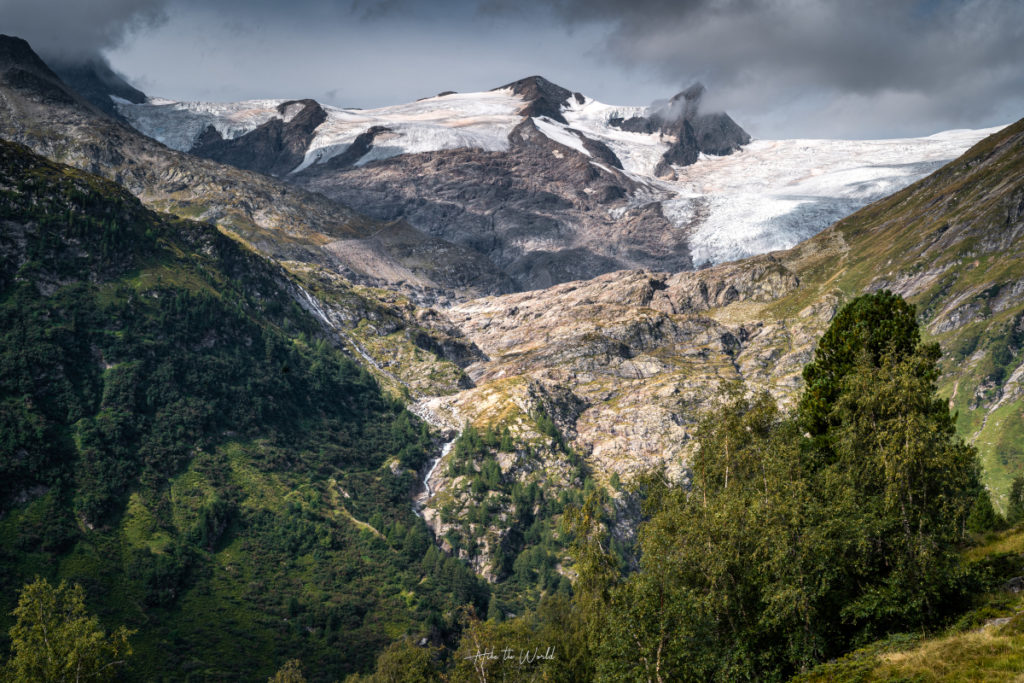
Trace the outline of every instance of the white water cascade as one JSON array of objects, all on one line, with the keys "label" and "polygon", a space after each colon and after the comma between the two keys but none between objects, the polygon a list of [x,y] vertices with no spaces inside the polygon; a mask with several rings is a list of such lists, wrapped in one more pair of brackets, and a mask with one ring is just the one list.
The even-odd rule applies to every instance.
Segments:
[{"label": "white water cascade", "polygon": [[431,484],[431,480],[438,466],[441,462],[450,452],[459,436],[457,433],[451,440],[445,443],[442,447],[439,455],[432,459],[431,464],[423,479],[423,490],[414,498],[413,507],[413,511],[422,518],[422,509],[433,495],[434,490]]}]

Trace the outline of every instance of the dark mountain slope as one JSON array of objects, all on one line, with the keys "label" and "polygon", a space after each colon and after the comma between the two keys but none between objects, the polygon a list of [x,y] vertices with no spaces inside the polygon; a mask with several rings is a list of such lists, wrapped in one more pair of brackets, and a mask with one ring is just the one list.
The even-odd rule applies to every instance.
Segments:
[{"label": "dark mountain slope", "polygon": [[239,168],[282,177],[301,163],[312,140],[316,128],[328,118],[322,107],[315,100],[305,99],[285,102],[278,106],[278,113],[284,116],[291,114],[290,108],[301,108],[299,112],[290,116],[286,122],[283,118],[273,118],[241,137],[226,141],[213,126],[208,127],[192,149],[191,153]]},{"label": "dark mountain slope", "polygon": [[125,81],[119,74],[115,73],[104,59],[98,57],[74,60],[55,58],[48,58],[46,62],[65,84],[107,115],[123,121],[111,97],[112,95],[133,103],[140,103],[146,101],[146,95]]},{"label": "dark mountain slope", "polygon": [[408,503],[418,468],[432,446],[426,428],[382,394],[370,376],[326,340],[318,322],[294,304],[287,275],[208,225],[158,216],[120,188],[95,176],[43,160],[20,146],[0,141],[0,615],[0,632],[6,637],[18,588],[36,575],[84,584],[91,608],[108,621],[139,629],[129,679],[262,680],[293,656],[312,664],[319,680],[335,680],[372,662],[375,651],[405,629],[436,635],[449,626],[455,606],[472,600],[483,610],[487,595],[463,565],[428,553],[431,537]]}]

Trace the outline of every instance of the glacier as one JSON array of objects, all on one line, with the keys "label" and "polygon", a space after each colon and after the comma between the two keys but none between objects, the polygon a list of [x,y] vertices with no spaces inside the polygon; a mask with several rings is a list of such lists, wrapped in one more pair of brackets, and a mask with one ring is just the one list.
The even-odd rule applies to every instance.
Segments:
[{"label": "glacier", "polygon": [[[702,156],[691,166],[676,166],[656,177],[655,170],[672,141],[663,134],[624,131],[610,124],[610,120],[646,115],[646,107],[609,105],[583,96],[570,98],[561,106],[565,124],[543,116],[532,119],[538,130],[559,145],[581,155],[606,173],[623,173],[636,188],[623,204],[608,210],[613,217],[622,216],[627,208],[655,203],[675,229],[685,231],[695,266],[712,265],[795,245],[843,217],[928,175],[1001,127],[976,130],[952,130],[924,137],[883,140],[754,140],[730,156]],[[301,163],[291,171],[292,175],[345,152],[359,135],[376,126],[384,128],[356,167],[401,155],[469,148],[498,153],[509,149],[509,135],[523,120],[524,99],[507,88],[484,92],[444,94],[398,105],[365,110],[324,106],[327,118],[317,129]],[[142,132],[177,150],[188,151],[207,127],[212,126],[226,139],[236,139],[275,117],[290,120],[304,105],[292,104],[281,114],[278,107],[287,100],[253,100],[231,103],[179,102],[152,98],[141,105],[117,100],[118,110]],[[621,160],[621,172],[591,157],[580,135],[605,144]]]}]

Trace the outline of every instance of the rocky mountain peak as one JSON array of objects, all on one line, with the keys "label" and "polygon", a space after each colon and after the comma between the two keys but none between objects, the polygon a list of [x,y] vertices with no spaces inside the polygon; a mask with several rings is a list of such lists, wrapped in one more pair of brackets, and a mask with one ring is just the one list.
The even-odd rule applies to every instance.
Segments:
[{"label": "rocky mountain peak", "polygon": [[129,84],[99,55],[79,58],[51,57],[44,61],[25,40],[14,36],[0,35],[0,68],[3,72],[5,81],[23,91],[53,102],[88,104],[109,116],[124,121],[111,98],[112,95],[134,103],[146,102],[146,95]]},{"label": "rocky mountain peak", "polygon": [[97,114],[96,110],[62,82],[59,76],[36,54],[27,41],[17,37],[0,34],[0,83],[1,83],[38,102],[66,105],[81,105],[89,109],[92,114]]},{"label": "rocky mountain peak", "polygon": [[20,65],[38,69],[49,69],[32,49],[27,41],[18,37],[0,34],[0,63],[5,69]]},{"label": "rocky mountain peak", "polygon": [[574,93],[538,75],[533,75],[493,89],[496,90],[511,89],[514,93],[523,97],[528,104],[518,112],[525,117],[545,116],[563,124],[567,122],[562,114],[562,108],[568,105],[570,98],[574,98],[577,102],[581,103],[585,100],[580,93]]},{"label": "rocky mountain peak", "polygon": [[688,101],[694,100],[699,101],[703,96],[706,91],[704,84],[698,81],[693,84],[673,97],[673,99],[682,97],[684,99]]},{"label": "rocky mountain peak", "polygon": [[725,112],[703,113],[699,110],[707,88],[702,83],[697,82],[665,101],[656,102],[649,107],[646,116],[632,117],[628,119],[616,118],[609,119],[610,124],[627,131],[647,133],[659,133],[672,138],[671,147],[663,154],[662,162],[656,170],[656,175],[669,174],[671,165],[686,166],[695,163],[702,153],[720,156],[730,154],[751,141],[750,135],[737,124]]}]

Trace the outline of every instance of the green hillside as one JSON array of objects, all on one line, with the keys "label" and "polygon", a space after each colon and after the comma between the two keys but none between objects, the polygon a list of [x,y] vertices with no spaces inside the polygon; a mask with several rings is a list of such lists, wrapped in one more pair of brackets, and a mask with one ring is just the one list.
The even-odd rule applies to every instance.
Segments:
[{"label": "green hillside", "polygon": [[817,236],[780,255],[780,260],[800,278],[800,287],[759,313],[777,319],[796,318],[807,306],[831,298],[840,302],[864,291],[890,288],[917,305],[927,339],[939,342],[945,352],[940,390],[958,413],[958,431],[978,447],[987,482],[1003,508],[1011,478],[1024,473],[1024,213],[1024,119],[983,140],[958,159],[915,184],[844,219]]},{"label": "green hillside", "polygon": [[319,325],[288,297],[286,273],[204,224],[158,216],[113,183],[39,158],[18,145],[0,141],[0,609],[0,652],[7,652],[6,636],[19,587],[37,575],[83,584],[89,608],[108,625],[125,624],[137,630],[129,680],[256,680],[272,674],[286,659],[301,658],[318,680],[334,680],[372,665],[377,651],[405,632],[441,636],[453,625],[455,607],[469,602],[486,610],[489,592],[466,568],[433,549],[427,529],[410,509],[410,490],[432,444],[427,427],[382,393],[372,377],[325,340]]},{"label": "green hillside", "polygon": [[1001,682],[1022,680],[1024,673],[1024,600],[1013,585],[1000,580],[1020,573],[1024,567],[1024,531],[1019,524],[1013,529],[999,533],[991,533],[966,550],[964,556],[993,586],[993,590],[978,596],[976,607],[959,618],[952,626],[935,634],[901,633],[863,647],[837,660],[817,666],[795,678],[795,683],[862,683],[870,681],[912,681],[924,683],[967,681]]}]

